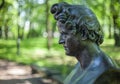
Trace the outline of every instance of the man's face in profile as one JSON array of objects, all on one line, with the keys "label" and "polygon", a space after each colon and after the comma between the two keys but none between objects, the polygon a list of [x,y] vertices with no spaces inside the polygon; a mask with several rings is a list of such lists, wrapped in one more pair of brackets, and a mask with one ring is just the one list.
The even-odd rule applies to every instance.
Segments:
[{"label": "man's face in profile", "polygon": [[68,26],[63,23],[62,23],[58,21],[57,23],[58,29],[60,33],[59,44],[62,44],[65,50],[67,55],[74,56],[76,56],[77,52],[78,53],[80,45],[79,43],[78,36],[72,33],[73,31],[73,29],[72,28],[68,28],[68,27],[72,27],[73,26]]}]

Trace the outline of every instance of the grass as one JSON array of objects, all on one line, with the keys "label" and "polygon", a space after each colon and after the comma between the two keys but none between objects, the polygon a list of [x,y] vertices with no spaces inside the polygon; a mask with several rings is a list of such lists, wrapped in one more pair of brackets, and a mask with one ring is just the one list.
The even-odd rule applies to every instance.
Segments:
[{"label": "grass", "polygon": [[[57,70],[61,71],[61,73],[65,75],[68,74],[71,69],[76,62],[76,61],[77,60],[72,57],[67,56],[64,54],[64,50],[61,45],[58,44],[58,39],[54,39],[53,42],[52,48],[48,51],[46,48],[46,38],[31,38],[33,39],[28,39],[21,41],[20,55],[16,55],[16,41],[14,40],[5,40],[1,39],[0,42],[0,57],[1,59],[5,59],[15,61],[19,63],[28,64],[34,64],[32,63],[39,65],[39,66],[52,67],[53,69],[57,69]],[[100,46],[104,52],[108,55],[113,59],[119,63],[120,57],[120,47],[114,47],[114,40],[112,39],[105,39],[104,43]]]},{"label": "grass", "polygon": [[3,59],[14,61],[18,63],[27,64],[29,65],[34,63],[35,64],[39,65],[40,66],[50,67],[56,69],[60,70],[62,74],[63,73],[66,74],[68,69],[67,69],[63,67],[67,66],[64,58],[65,54],[64,56],[64,51],[61,47],[63,46],[57,45],[57,39],[54,39],[53,47],[48,51],[46,48],[46,39],[44,38],[32,38],[34,39],[29,39],[21,41],[20,54],[21,55],[17,55],[16,52],[17,52],[16,47],[16,40],[5,40],[1,39],[0,42],[0,58]]}]

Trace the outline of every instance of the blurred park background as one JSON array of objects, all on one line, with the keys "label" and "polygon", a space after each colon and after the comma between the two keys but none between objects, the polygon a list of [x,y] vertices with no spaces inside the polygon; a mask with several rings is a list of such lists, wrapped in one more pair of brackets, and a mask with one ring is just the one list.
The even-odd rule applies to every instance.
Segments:
[{"label": "blurred park background", "polygon": [[73,4],[85,5],[94,11],[100,23],[104,33],[104,41],[102,45],[100,46],[104,52],[114,60],[118,65],[119,67],[120,63],[120,8],[120,0],[0,0],[0,59],[3,60],[14,61],[14,62],[26,65],[36,65],[39,67],[43,67],[56,70],[60,72],[60,73],[64,78],[70,72],[76,63],[77,62],[75,58],[71,57],[65,55],[64,50],[62,46],[58,44],[59,33],[56,27],[56,22],[54,19],[52,14],[50,14],[50,7],[55,3],[61,2],[64,1]]}]

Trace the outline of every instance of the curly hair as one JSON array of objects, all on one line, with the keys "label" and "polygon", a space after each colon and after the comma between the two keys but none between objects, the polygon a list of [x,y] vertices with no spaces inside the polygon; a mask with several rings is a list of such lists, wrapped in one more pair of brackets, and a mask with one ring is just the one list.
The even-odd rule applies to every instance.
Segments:
[{"label": "curly hair", "polygon": [[86,40],[86,39],[90,40],[94,42],[98,45],[102,44],[103,40],[103,35],[101,27],[94,13],[88,8],[82,5],[71,5],[65,2],[60,2],[62,3],[57,3],[52,6],[51,9],[51,13],[54,14],[54,18],[58,21],[64,24],[68,27],[69,25],[69,28],[73,29],[74,28],[76,29],[76,33],[79,33],[82,39],[82,40]]}]

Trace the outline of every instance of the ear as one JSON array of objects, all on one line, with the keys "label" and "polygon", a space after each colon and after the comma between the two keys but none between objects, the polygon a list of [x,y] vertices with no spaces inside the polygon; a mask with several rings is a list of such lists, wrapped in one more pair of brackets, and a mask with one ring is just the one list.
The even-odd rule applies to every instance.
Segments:
[{"label": "ear", "polygon": [[89,37],[87,36],[88,34],[88,30],[84,28],[82,28],[82,31],[79,31],[81,36],[82,41],[83,40],[85,40]]}]

